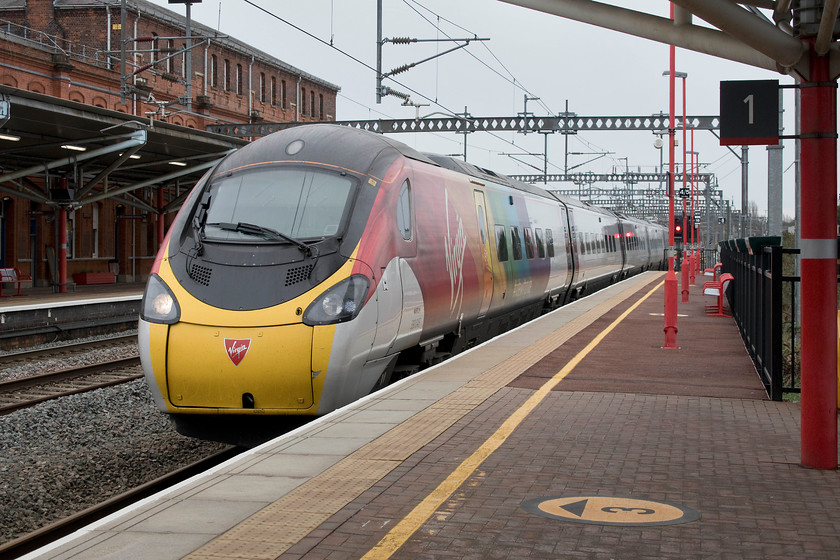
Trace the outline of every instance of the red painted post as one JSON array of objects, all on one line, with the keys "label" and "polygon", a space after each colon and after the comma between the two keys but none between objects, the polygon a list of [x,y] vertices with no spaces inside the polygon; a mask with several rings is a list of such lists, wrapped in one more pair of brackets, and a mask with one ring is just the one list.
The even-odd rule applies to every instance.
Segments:
[{"label": "red painted post", "polygon": [[[677,329],[677,282],[674,267],[674,189],[675,169],[674,164],[675,148],[674,144],[675,136],[675,46],[670,45],[669,90],[670,105],[669,116],[669,173],[668,180],[669,230],[668,271],[667,272],[664,285],[664,322],[665,342],[663,348],[678,348],[676,341]],[[671,3],[671,18],[674,18],[674,7]]]},{"label": "red painted post", "polygon": [[696,276],[698,269],[698,252],[696,234],[695,235],[696,225],[695,184],[695,158],[697,155],[694,149],[694,130],[692,127],[690,136],[691,140],[690,163],[691,205],[691,217],[690,221],[691,225],[691,236],[692,252],[690,270],[690,285],[696,285]]},{"label": "red painted post", "polygon": [[829,56],[816,56],[814,45],[816,39],[806,39],[810,52],[810,79],[801,90],[801,255],[801,395],[801,462],[804,467],[831,469],[837,468],[838,437],[837,430],[837,280],[836,276],[837,132],[837,85],[829,71]]},{"label": "red painted post", "polygon": [[67,289],[67,255],[68,243],[67,220],[67,208],[62,206],[58,210],[58,231],[59,239],[58,262],[58,273],[59,293],[66,293]]},{"label": "red painted post", "polygon": [[[688,234],[687,223],[687,202],[685,197],[681,196],[682,200],[683,236],[683,256],[681,264],[682,303],[689,303],[689,281],[690,271],[689,242],[690,238]],[[683,74],[682,79],[683,111],[682,127],[683,143],[683,190],[687,185],[688,174],[687,165],[687,133],[686,84],[686,75]]]}]

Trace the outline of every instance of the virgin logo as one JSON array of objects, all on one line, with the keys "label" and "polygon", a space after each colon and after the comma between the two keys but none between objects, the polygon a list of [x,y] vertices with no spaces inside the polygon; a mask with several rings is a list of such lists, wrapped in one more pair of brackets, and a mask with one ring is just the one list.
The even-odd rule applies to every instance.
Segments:
[{"label": "virgin logo", "polygon": [[235,366],[238,366],[247,353],[252,339],[224,339],[225,348],[230,359]]}]

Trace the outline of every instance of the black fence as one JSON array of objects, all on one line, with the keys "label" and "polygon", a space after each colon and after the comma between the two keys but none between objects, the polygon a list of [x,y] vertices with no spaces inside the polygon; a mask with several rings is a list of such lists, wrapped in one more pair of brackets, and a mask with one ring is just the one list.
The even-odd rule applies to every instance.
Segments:
[{"label": "black fence", "polygon": [[728,285],[727,297],[744,342],[770,398],[781,402],[784,393],[798,393],[800,376],[800,351],[799,328],[796,315],[797,286],[800,280],[795,274],[795,262],[800,249],[783,248],[779,237],[767,237],[732,240],[721,243],[721,260],[723,271],[733,274],[735,280]]}]

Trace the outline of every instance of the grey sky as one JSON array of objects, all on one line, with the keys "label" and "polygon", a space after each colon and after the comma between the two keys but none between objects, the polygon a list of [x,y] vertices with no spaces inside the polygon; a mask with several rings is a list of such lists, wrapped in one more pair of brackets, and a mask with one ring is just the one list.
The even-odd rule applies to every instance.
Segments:
[{"label": "grey sky", "polygon": [[[541,98],[528,104],[528,110],[539,116],[564,112],[567,99],[570,111],[587,116],[649,115],[668,110],[668,80],[661,74],[668,69],[668,46],[490,0],[384,0],[384,37],[445,38],[488,37],[491,41],[475,43],[396,76],[401,85],[386,80],[385,85],[411,94],[412,101],[439,104],[419,108],[421,116],[437,111],[464,112],[465,105],[473,116],[511,116],[522,111],[524,93]],[[413,118],[416,109],[401,106],[402,100],[389,96],[378,106],[375,97],[375,72],[336,50],[306,35],[265,12],[275,14],[373,67],[376,62],[376,0],[250,0],[266,10],[262,11],[242,0],[206,0],[192,6],[192,18],[248,43],[299,68],[340,86],[337,119]],[[780,79],[783,84],[793,83],[791,77],[677,49],[677,71],[687,72],[687,111],[689,115],[718,115],[720,80]],[[615,152],[576,170],[603,173],[630,166],[631,170],[654,171],[661,160],[651,132],[591,132],[570,138],[569,152]],[[506,174],[531,173],[535,170],[501,153],[543,152],[543,137],[537,134],[478,133],[468,136],[468,158],[474,163]],[[707,170],[717,175],[726,198],[740,209],[741,178],[739,161],[710,132],[695,132],[695,148]],[[404,46],[387,44],[384,48],[384,71],[431,56],[450,47],[449,43],[421,43]],[[461,153],[464,136],[449,133],[399,134],[398,139],[422,150],[443,153]],[[767,154],[763,145],[750,147],[750,199],[756,202],[762,215],[766,214]],[[784,214],[794,216],[793,142],[785,142]],[[667,17],[670,3],[665,0],[618,1],[614,4]],[[549,136],[549,172],[561,172],[564,164],[564,143],[562,135]],[[785,133],[793,134],[793,96],[789,89],[785,93]],[[568,156],[570,168],[597,156],[589,154]],[[151,0],[184,15],[183,5],[168,5],[167,0]],[[682,113],[682,91],[678,81],[677,112]],[[519,157],[541,168],[541,158]],[[682,162],[682,148],[678,148],[677,162]]]}]

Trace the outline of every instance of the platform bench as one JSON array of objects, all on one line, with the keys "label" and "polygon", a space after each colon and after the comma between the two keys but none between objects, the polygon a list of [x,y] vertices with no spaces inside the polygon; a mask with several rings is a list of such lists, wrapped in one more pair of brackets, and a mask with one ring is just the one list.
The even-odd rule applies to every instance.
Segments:
[{"label": "platform bench", "polygon": [[706,268],[704,271],[704,275],[707,276],[712,276],[713,280],[717,280],[717,275],[719,271],[722,267],[722,263],[718,263],[712,268]]},{"label": "platform bench", "polygon": [[0,268],[0,297],[13,297],[10,295],[4,295],[2,292],[3,283],[8,283],[17,284],[17,293],[13,296],[24,296],[29,295],[21,293],[21,284],[27,282],[32,282],[31,277],[26,276],[22,276],[18,268]]},{"label": "platform bench", "polygon": [[729,283],[734,280],[734,276],[730,273],[723,273],[717,280],[705,282],[703,286],[703,294],[717,297],[716,303],[705,307],[706,316],[730,317],[723,310],[723,298]]}]

